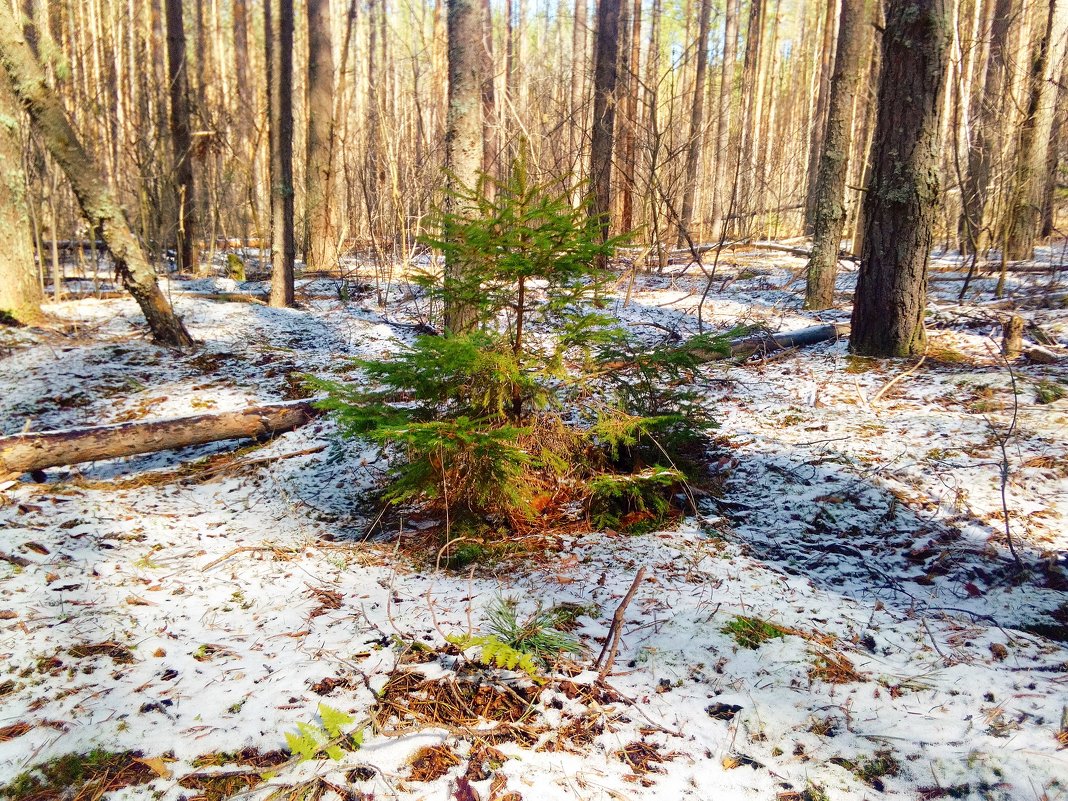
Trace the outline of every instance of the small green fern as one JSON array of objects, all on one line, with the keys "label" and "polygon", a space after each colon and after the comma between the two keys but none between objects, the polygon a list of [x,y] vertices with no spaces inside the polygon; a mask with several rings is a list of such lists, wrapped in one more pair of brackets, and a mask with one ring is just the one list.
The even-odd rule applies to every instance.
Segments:
[{"label": "small green fern", "polygon": [[347,751],[356,750],[362,746],[363,734],[362,730],[343,736],[342,728],[356,722],[352,716],[320,702],[318,709],[322,725],[301,722],[297,723],[298,733],[286,732],[285,737],[289,749],[292,754],[299,757],[300,762],[308,761],[324,755],[333,760],[338,761],[342,759]]},{"label": "small green fern", "polygon": [[538,674],[539,668],[533,656],[517,650],[493,635],[449,635],[446,640],[464,650],[474,647],[480,647],[479,660],[482,664],[510,670],[520,670],[536,681],[540,680]]}]

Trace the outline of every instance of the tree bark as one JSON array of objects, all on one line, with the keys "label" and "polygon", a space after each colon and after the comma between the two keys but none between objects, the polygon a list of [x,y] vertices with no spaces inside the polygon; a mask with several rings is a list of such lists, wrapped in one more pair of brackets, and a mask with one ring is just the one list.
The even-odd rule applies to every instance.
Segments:
[{"label": "tree bark", "polygon": [[1052,89],[1047,76],[1052,40],[1057,14],[1057,0],[1048,0],[1048,9],[1044,25],[1031,58],[1031,69],[1028,82],[1028,100],[1026,112],[1019,133],[1013,189],[1006,224],[1005,243],[1006,257],[1011,260],[1031,259],[1041,223],[1041,207],[1044,183],[1040,176],[1040,167],[1044,167],[1052,124]]},{"label": "tree bark", "polygon": [[[482,0],[482,48],[481,53],[482,63],[481,67],[482,159],[481,172],[487,176],[493,175],[498,155],[497,128],[493,121],[496,116],[496,102],[494,80],[493,34],[493,20],[490,0]],[[492,186],[486,185],[487,194],[492,190]]]},{"label": "tree bark", "polygon": [[295,250],[294,219],[294,193],[292,169],[293,134],[292,93],[293,0],[264,0],[268,100],[269,166],[271,193],[271,257],[272,271],[270,305],[278,307],[288,307],[294,304],[294,272]]},{"label": "tree bark", "polygon": [[1003,106],[1006,84],[1008,31],[1012,17],[1013,0],[996,0],[991,27],[989,51],[982,92],[978,105],[978,111],[971,143],[968,150],[968,168],[962,191],[962,210],[958,225],[958,234],[962,253],[983,253],[988,249],[990,240],[988,215],[989,191],[993,166],[1001,145]]},{"label": "tree bark", "polygon": [[816,187],[816,201],[812,255],[808,264],[805,309],[824,309],[833,305],[839,251],[846,219],[845,193],[852,139],[853,108],[860,75],[861,58],[869,26],[868,0],[842,0],[841,15],[834,70],[832,76],[828,114]]},{"label": "tree bark", "polygon": [[31,321],[40,315],[42,292],[34,257],[34,247],[26,196],[26,178],[22,165],[22,145],[20,139],[20,113],[7,76],[0,70],[0,231],[4,232],[0,238],[0,317],[8,315],[23,323]]},{"label": "tree bark", "polygon": [[612,157],[614,136],[618,55],[618,40],[620,13],[620,0],[600,0],[597,11],[597,24],[594,81],[594,107],[591,142],[589,215],[592,223],[599,232],[602,241],[607,241],[610,229]]},{"label": "tree bark", "polygon": [[878,114],[873,144],[873,175],[865,200],[866,233],[852,317],[851,351],[861,355],[880,357],[910,356],[925,350],[926,269],[932,241],[932,229],[939,197],[938,160],[939,154],[938,127],[950,33],[946,0],[890,0],[884,37],[884,65],[880,83]]},{"label": "tree bark", "polygon": [[724,24],[724,39],[718,114],[713,191],[712,215],[714,222],[713,239],[719,239],[722,235],[729,204],[731,172],[727,171],[730,163],[733,96],[735,85],[735,67],[738,33],[739,0],[727,0]]},{"label": "tree bark", "polygon": [[570,103],[569,133],[568,140],[574,183],[579,184],[582,178],[581,170],[582,161],[581,157],[582,143],[586,126],[586,75],[587,71],[586,56],[587,52],[588,0],[575,0],[572,36]]},{"label": "tree bark", "polygon": [[811,125],[807,177],[808,175],[805,211],[805,233],[811,233],[814,228],[817,199],[817,178],[819,171],[828,114],[832,76],[835,60],[835,45],[837,40],[835,33],[836,12],[838,3],[834,0],[827,0],[822,34],[822,45],[820,51],[819,81],[816,106]]},{"label": "tree bark", "polygon": [[641,92],[640,65],[642,17],[642,0],[632,2],[628,88],[626,97],[625,126],[621,134],[622,180],[620,204],[620,231],[629,232],[634,227],[634,204],[633,200],[638,167],[636,130],[639,119],[639,97]]},{"label": "tree bark", "polygon": [[10,79],[16,97],[29,114],[33,126],[67,177],[91,230],[100,229],[114,261],[115,269],[124,286],[137,301],[156,341],[179,348],[191,346],[193,341],[158,286],[155,273],[111,191],[77,137],[58,97],[49,87],[40,66],[34,58],[8,6],[0,2],[0,60]]},{"label": "tree bark", "polygon": [[693,97],[691,109],[690,132],[685,166],[684,189],[677,246],[682,247],[690,236],[693,223],[695,197],[697,189],[698,169],[703,139],[705,89],[708,49],[708,41],[711,13],[711,0],[701,0],[698,25],[697,56]]},{"label": "tree bark", "polygon": [[169,94],[170,104],[170,125],[174,163],[174,182],[176,219],[172,223],[175,236],[178,271],[183,272],[194,272],[197,266],[195,242],[197,234],[196,203],[192,157],[187,53],[183,14],[183,0],[166,0],[165,8],[166,14]]},{"label": "tree bark", "polygon": [[[480,111],[481,107],[481,66],[483,62],[479,51],[482,35],[480,8],[474,0],[448,0],[447,26],[448,66],[448,102],[446,140],[446,167],[448,174],[449,203],[453,211],[461,211],[461,193],[478,191],[482,152]],[[451,295],[446,291],[445,329],[453,333],[468,332],[476,323],[476,310],[461,296]],[[445,265],[446,290],[451,282],[455,287],[464,283],[466,265],[452,260]]]},{"label": "tree bark", "polygon": [[334,76],[334,66],[331,30],[330,0],[307,0],[308,42],[308,57],[305,219],[306,223],[305,256],[306,267],[311,270],[331,269],[338,264],[334,250],[334,230],[330,189],[333,170],[332,157]]},{"label": "tree bark", "polygon": [[63,465],[123,457],[231,439],[264,437],[290,430],[306,423],[318,414],[309,401],[253,407],[237,411],[146,422],[135,422],[60,431],[18,434],[0,438],[0,475],[21,474]]}]

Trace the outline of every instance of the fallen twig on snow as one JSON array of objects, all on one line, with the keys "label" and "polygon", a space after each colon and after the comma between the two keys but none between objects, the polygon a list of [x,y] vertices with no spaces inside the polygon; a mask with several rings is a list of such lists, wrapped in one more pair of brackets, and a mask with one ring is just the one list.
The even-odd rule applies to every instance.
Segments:
[{"label": "fallen twig on snow", "polygon": [[[606,641],[593,667],[601,666],[598,675],[598,680],[603,681],[609,674],[612,668],[617,651],[622,628],[625,610],[632,600],[639,586],[645,575],[646,568],[642,566],[635,576],[631,586],[614,613]],[[605,660],[603,666],[601,660]]]}]

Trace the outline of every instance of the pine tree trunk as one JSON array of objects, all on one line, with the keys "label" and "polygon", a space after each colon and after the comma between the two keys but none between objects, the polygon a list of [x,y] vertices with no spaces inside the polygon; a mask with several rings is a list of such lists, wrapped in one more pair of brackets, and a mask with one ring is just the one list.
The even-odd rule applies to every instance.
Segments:
[{"label": "pine tree trunk", "polygon": [[591,189],[589,209],[591,221],[599,230],[602,241],[607,240],[610,229],[612,159],[614,135],[618,55],[618,37],[620,14],[620,0],[600,0],[597,12],[597,24],[594,81],[594,108],[591,141],[590,179]]},{"label": "pine tree trunk", "polygon": [[817,184],[830,98],[830,87],[835,59],[835,23],[838,18],[836,0],[827,0],[823,29],[822,44],[820,51],[820,75],[816,106],[811,125],[807,177],[807,189],[805,209],[805,233],[811,233],[814,227],[817,198]]},{"label": "pine tree trunk", "polygon": [[307,268],[313,270],[331,269],[337,265],[334,243],[332,204],[330,194],[332,163],[334,68],[329,0],[307,0],[308,38],[308,60],[305,218],[306,222],[305,261]]},{"label": "pine tree trunk", "polygon": [[854,303],[850,349],[856,354],[879,357],[911,356],[925,350],[926,271],[940,189],[937,171],[939,155],[938,128],[950,34],[946,0],[890,0],[884,37],[884,65],[880,83],[879,106],[872,153],[873,175],[865,200],[866,235]]},{"label": "pine tree trunk", "polygon": [[746,44],[742,80],[743,93],[742,106],[743,121],[741,131],[738,171],[747,170],[749,180],[745,182],[745,197],[741,196],[742,186],[736,180],[732,190],[736,206],[735,214],[752,209],[753,198],[752,185],[755,176],[756,162],[759,134],[759,121],[761,114],[760,67],[762,60],[762,38],[765,0],[751,0],[746,36]]},{"label": "pine tree trunk", "polygon": [[[456,193],[477,191],[482,160],[481,123],[481,60],[479,44],[482,40],[481,12],[476,0],[448,0],[447,32],[448,52],[448,103],[446,140],[446,168],[449,174],[450,204],[454,211],[462,211],[456,205],[462,202]],[[445,328],[452,333],[462,333],[470,330],[476,323],[475,310],[462,298],[446,294]],[[445,267],[446,287],[463,283],[466,265],[451,260]]]},{"label": "pine tree trunk", "polygon": [[268,100],[269,166],[271,193],[271,257],[272,271],[270,305],[278,307],[288,307],[294,305],[294,272],[295,250],[294,221],[294,193],[292,169],[293,133],[292,92],[293,0],[264,0]]},{"label": "pine tree trunk", "polygon": [[845,192],[851,146],[853,108],[860,75],[861,59],[869,26],[868,0],[843,0],[834,68],[831,84],[827,121],[817,183],[812,253],[808,265],[805,305],[806,309],[824,309],[833,305],[839,250],[846,219]]},{"label": "pine tree trunk", "polygon": [[637,142],[636,129],[639,118],[639,98],[641,90],[640,67],[642,15],[642,0],[634,0],[632,8],[628,86],[625,115],[626,123],[621,135],[622,170],[623,174],[620,204],[620,229],[624,232],[630,231],[634,226],[634,204],[633,200],[637,173]]},{"label": "pine tree trunk", "polygon": [[860,196],[856,206],[852,237],[852,254],[859,258],[863,250],[865,225],[864,214],[864,201],[865,193],[870,182],[872,145],[878,113],[878,102],[879,80],[882,68],[883,51],[882,32],[885,27],[885,0],[874,0],[873,28],[875,28],[866,80],[867,105],[863,129],[863,140],[858,141],[860,168],[858,185],[861,189]]},{"label": "pine tree trunk", "polygon": [[[493,29],[492,10],[490,0],[482,0],[482,66],[481,85],[482,115],[482,161],[481,172],[488,176],[493,174],[498,155],[497,128],[493,121],[496,116],[496,103],[494,82]],[[487,193],[492,191],[492,186],[486,185]]]},{"label": "pine tree trunk", "polygon": [[1052,126],[1052,88],[1049,84],[1047,73],[1050,57],[1051,42],[1057,15],[1057,0],[1049,0],[1044,28],[1038,39],[1031,61],[1031,70],[1029,78],[1027,108],[1019,134],[1013,189],[1006,224],[1005,242],[1006,256],[1009,260],[1028,259],[1032,257],[1041,222],[1041,207],[1044,183],[1040,175],[1040,167],[1044,167],[1047,148]]},{"label": "pine tree trunk", "polygon": [[1013,0],[996,0],[991,27],[989,52],[982,93],[978,103],[978,111],[968,155],[968,168],[962,191],[962,213],[957,227],[962,253],[985,252],[990,243],[988,213],[989,195],[993,164],[1001,145],[1001,135],[1004,124],[1002,118],[1007,66],[1007,38],[1012,15]]},{"label": "pine tree trunk", "polygon": [[6,74],[0,71],[0,229],[3,233],[0,237],[0,316],[9,315],[21,322],[31,321],[39,316],[42,292],[34,257],[34,248],[26,196],[26,178],[22,166],[22,149],[19,132],[20,113]]},{"label": "pine tree trunk", "polygon": [[189,347],[194,343],[158,286],[155,273],[112,193],[78,139],[57,95],[52,92],[39,65],[33,56],[9,8],[0,3],[0,60],[10,79],[16,97],[29,114],[33,126],[67,177],[91,230],[101,230],[122,283],[138,303],[157,342],[180,348]]},{"label": "pine tree trunk", "polygon": [[1068,130],[1068,70],[1068,60],[1062,64],[1059,82],[1055,90],[1056,94],[1053,121],[1047,153],[1042,209],[1040,237],[1050,237],[1054,231],[1054,195],[1058,180],[1061,153],[1065,143],[1065,135]]},{"label": "pine tree trunk", "polygon": [[586,123],[586,74],[587,70],[586,57],[587,52],[588,0],[575,0],[572,38],[569,133],[568,141],[572,167],[573,180],[576,185],[580,183],[582,178],[582,144]]},{"label": "pine tree trunk", "polygon": [[170,126],[174,159],[174,183],[175,197],[174,206],[178,217],[173,223],[176,246],[178,271],[193,272],[197,269],[195,238],[197,234],[196,201],[192,161],[188,74],[182,0],[166,0],[166,13],[168,66],[168,82],[170,98]]},{"label": "pine tree trunk", "polygon": [[730,198],[730,180],[732,173],[728,168],[731,163],[731,139],[733,96],[735,84],[735,67],[738,31],[739,0],[727,0],[724,25],[724,40],[717,129],[717,143],[714,173],[712,216],[716,227],[712,237],[718,241],[722,236]]},{"label": "pine tree trunk", "polygon": [[684,192],[681,210],[680,228],[676,245],[681,248],[690,236],[693,222],[695,196],[697,189],[698,173],[703,137],[705,87],[711,7],[711,0],[701,0],[697,46],[698,44],[693,100],[691,108],[690,133],[685,167]]}]

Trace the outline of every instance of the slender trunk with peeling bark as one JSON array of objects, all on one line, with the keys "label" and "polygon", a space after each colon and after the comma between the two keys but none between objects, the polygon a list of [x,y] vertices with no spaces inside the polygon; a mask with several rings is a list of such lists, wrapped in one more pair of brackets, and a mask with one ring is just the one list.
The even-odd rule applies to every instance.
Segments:
[{"label": "slender trunk with peeling bark", "polygon": [[161,343],[181,348],[192,346],[193,341],[160,289],[154,271],[113,194],[76,135],[59,98],[49,87],[42,70],[26,42],[21,29],[7,5],[0,3],[0,60],[10,79],[16,97],[28,113],[33,126],[56,162],[64,172],[92,231],[100,230],[112,256],[116,272],[125,287],[137,301],[156,340]]}]

